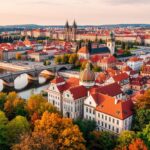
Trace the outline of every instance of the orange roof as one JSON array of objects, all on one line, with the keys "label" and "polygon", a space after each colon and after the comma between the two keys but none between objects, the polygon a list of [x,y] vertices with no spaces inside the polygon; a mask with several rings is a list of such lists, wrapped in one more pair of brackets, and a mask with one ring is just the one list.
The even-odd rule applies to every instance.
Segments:
[{"label": "orange roof", "polygon": [[103,113],[107,114],[119,119],[123,120],[127,118],[133,114],[132,110],[133,104],[131,100],[126,100],[128,101],[119,100],[115,105],[115,98],[111,97],[110,96],[99,93],[95,94],[93,94],[91,95],[97,104],[96,110]]},{"label": "orange roof", "polygon": [[99,61],[102,63],[115,63],[117,61],[115,57],[113,56],[108,56],[110,57],[105,57],[101,60]]},{"label": "orange roof", "polygon": [[[58,90],[61,92],[62,92],[69,89],[69,88],[74,87],[79,85],[79,79],[75,78],[70,78],[67,80],[66,81],[63,85],[57,85]],[[55,79],[50,82],[52,83],[56,83],[54,84],[60,83],[65,81],[63,77],[59,77],[55,78]]]},{"label": "orange roof", "polygon": [[129,75],[126,73],[122,73],[120,74],[119,74],[115,76],[113,76],[113,78],[116,82],[120,82],[121,81],[129,78]]},{"label": "orange roof", "polygon": [[93,93],[100,93],[108,95],[113,97],[122,93],[120,85],[117,83],[114,83],[107,85],[96,88],[91,89],[90,92]]},{"label": "orange roof", "polygon": [[85,46],[81,48],[78,50],[78,53],[82,53],[86,54],[90,52],[89,51],[87,47],[88,46]]},{"label": "orange roof", "polygon": [[83,86],[75,86],[77,87],[72,87],[68,90],[72,93],[74,100],[75,100],[80,98],[88,96],[87,95],[87,89]]},{"label": "orange roof", "polygon": [[132,57],[128,60],[132,62],[141,61],[143,59],[136,57]]},{"label": "orange roof", "polygon": [[59,76],[56,77],[56,78],[51,81],[51,83],[55,83],[55,84],[63,82],[65,82],[64,78]]}]

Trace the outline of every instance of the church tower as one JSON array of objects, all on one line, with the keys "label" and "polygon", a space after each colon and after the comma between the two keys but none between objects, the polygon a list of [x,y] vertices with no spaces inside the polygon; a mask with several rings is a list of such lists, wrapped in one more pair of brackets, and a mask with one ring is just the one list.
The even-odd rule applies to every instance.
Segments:
[{"label": "church tower", "polygon": [[68,19],[66,22],[64,32],[65,30],[65,40],[69,41],[69,33],[70,27],[69,26]]},{"label": "church tower", "polygon": [[75,20],[74,20],[72,28],[72,40],[75,41],[76,41],[77,28],[77,25]]},{"label": "church tower", "polygon": [[113,32],[111,32],[109,38],[107,40],[107,46],[110,50],[111,54],[114,55],[115,53],[115,36]]}]

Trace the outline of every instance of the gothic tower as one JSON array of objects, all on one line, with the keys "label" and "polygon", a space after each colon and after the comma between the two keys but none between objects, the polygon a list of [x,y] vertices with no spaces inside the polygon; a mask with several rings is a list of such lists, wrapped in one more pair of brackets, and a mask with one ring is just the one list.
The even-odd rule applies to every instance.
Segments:
[{"label": "gothic tower", "polygon": [[64,28],[65,34],[65,40],[69,41],[69,31],[70,29],[68,21],[67,21],[65,25],[65,30]]},{"label": "gothic tower", "polygon": [[72,40],[75,41],[76,41],[77,28],[77,25],[75,20],[74,20],[72,28]]},{"label": "gothic tower", "polygon": [[111,54],[114,55],[115,53],[115,36],[113,32],[111,32],[109,38],[107,40],[107,46],[110,50]]}]

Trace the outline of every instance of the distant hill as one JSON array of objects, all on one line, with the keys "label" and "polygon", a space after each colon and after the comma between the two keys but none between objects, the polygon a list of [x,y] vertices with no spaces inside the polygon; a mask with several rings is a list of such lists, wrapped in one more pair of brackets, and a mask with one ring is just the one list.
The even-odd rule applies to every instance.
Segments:
[{"label": "distant hill", "polygon": [[[28,24],[25,24],[21,25],[12,25],[0,26],[0,30],[2,31],[17,30],[31,29],[44,28],[55,28],[57,27],[62,28],[65,26],[61,25],[53,25],[53,26],[51,25],[47,26],[49,25],[44,25]],[[91,27],[107,28],[115,28],[119,27],[123,28],[127,27],[134,28],[139,28],[137,27],[144,28],[150,28],[150,24],[114,24],[112,25],[83,25],[81,26],[79,25],[80,28]]]}]

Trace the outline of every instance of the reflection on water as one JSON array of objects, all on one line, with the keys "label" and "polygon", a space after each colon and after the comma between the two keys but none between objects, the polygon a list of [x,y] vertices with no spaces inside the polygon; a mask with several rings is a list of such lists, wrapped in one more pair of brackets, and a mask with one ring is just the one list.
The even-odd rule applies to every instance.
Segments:
[{"label": "reflection on water", "polygon": [[2,91],[4,89],[3,80],[0,79],[0,91]]},{"label": "reflection on water", "polygon": [[[14,88],[17,90],[21,90],[25,88],[29,83],[28,76],[27,74],[23,74],[19,76],[14,80]],[[49,84],[46,85],[40,86],[41,87],[36,87],[32,89],[26,90],[18,93],[22,98],[27,99],[31,96],[29,95],[35,94],[42,93],[40,92],[48,88]],[[39,76],[38,82],[42,85],[42,84],[46,83],[46,79],[47,80],[45,77]],[[0,79],[0,91],[3,91],[4,87],[3,83],[4,81]],[[0,74],[7,73],[8,73],[8,71],[0,69]]]},{"label": "reflection on water", "polygon": [[42,86],[38,88],[35,88],[31,89],[21,92],[18,93],[20,97],[24,99],[28,99],[32,94],[37,94],[41,93],[41,92],[49,87],[49,84]]},{"label": "reflection on water", "polygon": [[[19,76],[15,79],[14,84],[15,89],[18,90],[24,89],[28,84],[29,83],[28,76],[27,74],[23,74]],[[39,80],[38,78],[39,82],[39,84],[44,84],[46,82],[46,78],[45,78],[41,76],[39,76]]]}]

